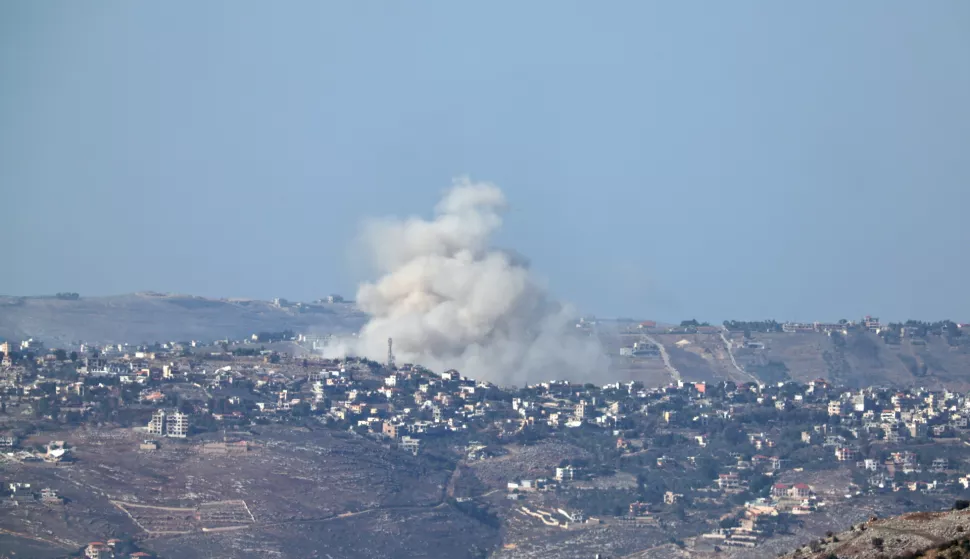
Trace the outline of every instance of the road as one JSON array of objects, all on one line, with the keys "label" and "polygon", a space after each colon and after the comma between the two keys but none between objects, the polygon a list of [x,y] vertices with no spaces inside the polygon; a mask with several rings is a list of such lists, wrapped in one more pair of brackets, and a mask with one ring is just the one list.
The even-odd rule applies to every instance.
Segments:
[{"label": "road", "polygon": [[672,364],[669,355],[664,347],[661,343],[651,336],[643,333],[643,336],[646,340],[655,345],[659,349],[665,368],[671,376],[675,382],[681,382],[682,378],[680,373]]},{"label": "road", "polygon": [[720,332],[720,336],[725,345],[732,364],[736,370],[744,376],[749,378],[754,382],[759,383],[759,381],[756,377],[749,373],[739,366],[733,353],[733,343],[729,340],[727,338],[725,334],[726,328],[722,327],[722,331]]}]

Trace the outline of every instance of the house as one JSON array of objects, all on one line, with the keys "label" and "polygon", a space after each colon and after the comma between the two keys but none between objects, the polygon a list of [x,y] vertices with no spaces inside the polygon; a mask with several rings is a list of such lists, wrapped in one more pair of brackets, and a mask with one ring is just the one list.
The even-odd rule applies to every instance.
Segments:
[{"label": "house", "polygon": [[720,474],[717,481],[718,488],[725,491],[733,491],[741,488],[741,482],[737,473],[728,473],[726,474]]},{"label": "house", "polygon": [[812,496],[813,492],[810,486],[806,484],[802,483],[797,483],[788,490],[788,495],[790,498],[801,499],[806,499]]},{"label": "house", "polygon": [[90,542],[84,551],[84,556],[88,559],[106,559],[112,555],[111,548],[103,542]]},{"label": "house", "polygon": [[419,439],[408,436],[403,436],[400,441],[400,445],[402,449],[412,453],[412,454],[417,455],[419,451],[420,443]]},{"label": "house", "polygon": [[667,505],[672,505],[676,504],[679,500],[683,498],[683,494],[677,494],[668,490],[664,495],[664,503]]},{"label": "house", "polygon": [[389,422],[384,422],[382,429],[382,434],[386,437],[392,439],[397,439],[399,435],[399,430],[402,426],[400,425]]},{"label": "house", "polygon": [[777,498],[784,497],[788,496],[788,493],[791,488],[789,485],[782,483],[777,483],[772,486],[770,491],[770,495]]}]

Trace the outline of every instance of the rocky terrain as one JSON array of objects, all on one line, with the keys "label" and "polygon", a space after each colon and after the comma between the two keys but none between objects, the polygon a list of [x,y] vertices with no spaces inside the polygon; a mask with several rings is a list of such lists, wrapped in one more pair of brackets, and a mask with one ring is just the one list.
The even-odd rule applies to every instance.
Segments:
[{"label": "rocky terrain", "polygon": [[937,512],[916,512],[883,519],[871,517],[867,521],[852,525],[848,530],[838,533],[829,532],[825,537],[813,541],[787,554],[784,558],[826,559],[837,557],[841,559],[880,559],[920,557],[954,559],[970,557],[970,539],[967,531],[970,527],[970,510],[953,510]]}]

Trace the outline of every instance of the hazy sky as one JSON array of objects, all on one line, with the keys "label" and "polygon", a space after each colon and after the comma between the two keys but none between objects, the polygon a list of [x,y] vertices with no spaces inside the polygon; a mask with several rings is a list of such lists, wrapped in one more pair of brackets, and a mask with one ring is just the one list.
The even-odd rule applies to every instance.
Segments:
[{"label": "hazy sky", "polygon": [[966,0],[815,2],[450,2],[41,2],[12,0],[0,3],[0,294],[34,294],[68,290],[90,295],[152,290],[210,295],[308,300],[334,292],[351,294],[365,272],[350,249],[362,217],[428,213],[454,176],[464,174],[502,186],[513,206],[497,242],[525,254],[556,295],[593,314],[674,320],[739,318],[832,319],[872,315],[970,320],[970,5]]}]

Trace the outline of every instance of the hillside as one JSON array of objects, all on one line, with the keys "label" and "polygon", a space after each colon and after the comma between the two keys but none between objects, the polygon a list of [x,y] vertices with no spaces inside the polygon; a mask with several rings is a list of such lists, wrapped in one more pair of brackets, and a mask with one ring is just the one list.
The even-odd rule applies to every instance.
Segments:
[{"label": "hillside", "polygon": [[86,427],[46,434],[26,441],[28,445],[54,438],[67,441],[74,449],[76,462],[64,467],[5,463],[5,479],[26,479],[37,485],[54,488],[67,502],[53,508],[34,502],[6,510],[0,521],[0,550],[17,552],[16,557],[62,557],[91,541],[102,541],[113,536],[137,536],[144,546],[164,557],[195,558],[304,557],[478,557],[498,543],[498,528],[475,520],[448,502],[444,491],[454,465],[439,459],[411,455],[356,435],[328,430],[266,426],[255,432],[235,433],[248,442],[251,450],[231,455],[204,453],[201,441],[164,440],[159,450],[144,452],[136,450],[145,433],[132,429]]},{"label": "hillside", "polygon": [[873,518],[865,522],[853,525],[849,530],[824,537],[783,556],[787,559],[828,559],[835,556],[841,559],[881,559],[923,557],[927,558],[958,559],[970,557],[970,510],[935,512],[917,512],[884,519]]},{"label": "hillside", "polygon": [[133,343],[195,339],[208,340],[245,337],[260,331],[279,331],[290,329],[299,332],[326,332],[356,330],[364,323],[364,316],[353,305],[344,303],[278,307],[271,302],[252,300],[213,299],[184,295],[149,293],[136,293],[109,297],[85,297],[75,300],[65,300],[52,297],[0,297],[0,337],[17,340],[32,337],[50,344],[84,341],[90,343],[123,342]]},{"label": "hillside", "polygon": [[[673,366],[685,381],[712,381],[727,380],[737,382],[757,381],[771,383],[793,380],[805,383],[819,378],[850,387],[881,386],[923,386],[936,389],[970,390],[970,339],[953,346],[937,335],[914,339],[907,338],[891,344],[871,332],[853,332],[846,336],[831,337],[822,333],[755,333],[747,340],[739,333],[676,334],[658,333],[650,335],[668,352]],[[644,336],[628,332],[623,335],[625,345],[630,345]],[[659,355],[652,358],[654,369],[663,370]],[[672,374],[659,382],[668,382]]]}]

